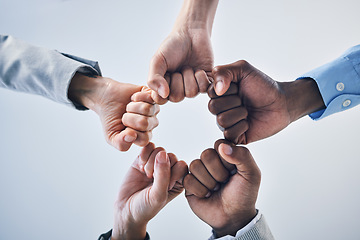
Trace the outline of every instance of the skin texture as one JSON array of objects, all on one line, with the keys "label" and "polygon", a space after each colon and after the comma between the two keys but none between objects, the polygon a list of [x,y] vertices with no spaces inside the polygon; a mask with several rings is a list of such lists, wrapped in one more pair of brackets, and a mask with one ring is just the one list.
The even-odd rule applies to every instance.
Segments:
[{"label": "skin texture", "polygon": [[189,168],[190,173],[184,179],[184,185],[188,202],[193,212],[201,219],[212,227],[215,231],[218,238],[227,235],[235,235],[238,230],[242,228],[252,220],[256,215],[255,203],[257,198],[261,177],[260,171],[250,153],[248,149],[240,146],[237,147],[225,140],[218,140],[215,144],[214,149],[207,149],[202,153],[201,158],[192,162]]},{"label": "skin texture", "polygon": [[149,143],[152,136],[152,130],[158,125],[158,121],[156,117],[159,111],[159,107],[151,97],[152,92],[149,88],[125,83],[121,83],[111,79],[98,76],[87,76],[77,73],[72,80],[68,90],[69,99],[94,111],[98,114],[104,130],[105,137],[108,143],[121,151],[127,151],[133,143],[139,146],[144,146]]},{"label": "skin texture", "polygon": [[[142,151],[130,168],[119,191],[115,206],[114,225],[111,239],[116,240],[124,239],[143,240],[146,234],[146,225],[165,205],[177,196],[183,191],[182,181],[188,170],[186,163],[182,161],[178,161],[174,154],[168,154],[161,148],[155,148],[154,143],[149,143]],[[147,169],[147,165],[151,165],[153,172],[151,177],[148,177]],[[143,165],[144,161],[146,165]]]},{"label": "skin texture", "polygon": [[208,90],[208,94],[211,99],[209,102],[209,111],[216,115],[219,126],[223,128],[225,138],[236,144],[246,144],[272,136],[286,127],[292,122],[308,114],[325,107],[315,81],[307,79],[286,83],[277,82],[245,61],[241,60],[231,64],[215,67],[212,72],[214,83]]},{"label": "skin texture", "polygon": [[156,92],[152,95],[156,103],[162,104],[169,100],[173,102],[180,102],[186,97],[192,98],[201,93],[205,93],[209,85],[209,80],[206,74],[212,71],[214,59],[210,38],[212,25],[218,1],[216,0],[203,0],[195,1],[185,0],[181,11],[178,17],[173,30],[163,42],[151,60],[148,81],[148,86]]}]

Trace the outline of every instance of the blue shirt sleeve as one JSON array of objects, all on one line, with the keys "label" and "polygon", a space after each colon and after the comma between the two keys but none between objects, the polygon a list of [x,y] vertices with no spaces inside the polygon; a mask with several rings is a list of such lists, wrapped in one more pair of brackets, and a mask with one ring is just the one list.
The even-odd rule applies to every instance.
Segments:
[{"label": "blue shirt sleeve", "polygon": [[299,79],[310,78],[316,81],[326,107],[325,109],[313,113],[308,116],[315,120],[319,120],[329,115],[349,109],[356,106],[360,103],[360,44],[349,49],[341,56],[333,61],[311,71],[298,78]]}]

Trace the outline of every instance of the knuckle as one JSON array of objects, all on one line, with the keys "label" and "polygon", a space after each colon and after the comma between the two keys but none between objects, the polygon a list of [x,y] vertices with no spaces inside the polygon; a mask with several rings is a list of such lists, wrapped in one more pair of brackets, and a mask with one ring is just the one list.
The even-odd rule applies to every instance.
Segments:
[{"label": "knuckle", "polygon": [[208,162],[214,159],[217,155],[216,151],[214,149],[210,148],[207,149],[202,152],[200,157],[203,162]]},{"label": "knuckle", "polygon": [[216,100],[210,100],[208,104],[208,108],[209,110],[212,114],[216,115],[217,111],[217,107]]},{"label": "knuckle", "polygon": [[217,121],[220,126],[224,127],[226,125],[227,121],[227,117],[223,114],[219,114],[218,116],[217,114]]},{"label": "knuckle", "polygon": [[147,129],[149,125],[149,122],[147,118],[145,117],[140,117],[138,121],[139,127],[143,129]]},{"label": "knuckle", "polygon": [[193,160],[190,164],[189,167],[189,171],[192,172],[197,172],[199,169],[201,165],[202,164],[200,159],[195,159],[197,160]]},{"label": "knuckle", "polygon": [[153,115],[153,110],[152,106],[154,105],[146,104],[142,104],[142,113],[146,115]]},{"label": "knuckle", "polygon": [[238,60],[236,63],[237,66],[244,68],[248,67],[250,64],[245,60]]}]

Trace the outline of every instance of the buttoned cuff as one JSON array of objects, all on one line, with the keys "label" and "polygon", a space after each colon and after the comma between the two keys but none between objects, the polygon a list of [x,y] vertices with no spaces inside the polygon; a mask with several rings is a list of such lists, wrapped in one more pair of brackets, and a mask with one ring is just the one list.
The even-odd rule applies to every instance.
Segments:
[{"label": "buttoned cuff", "polygon": [[325,104],[326,108],[310,114],[310,117],[315,120],[319,120],[329,115],[349,109],[359,104],[360,102],[360,45],[353,47],[348,50],[340,57],[331,62],[326,64],[311,71],[298,78],[299,79],[310,78],[316,81],[323,100]]}]

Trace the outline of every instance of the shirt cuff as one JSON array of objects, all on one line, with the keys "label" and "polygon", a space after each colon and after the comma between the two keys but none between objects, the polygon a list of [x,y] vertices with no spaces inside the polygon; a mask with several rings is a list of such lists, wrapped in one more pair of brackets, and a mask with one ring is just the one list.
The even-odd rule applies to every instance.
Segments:
[{"label": "shirt cuff", "polygon": [[269,239],[273,239],[273,237],[270,230],[267,225],[264,217],[261,212],[257,209],[257,214],[246,226],[241,229],[237,231],[237,232],[235,236],[236,237],[228,235],[220,238],[217,238],[215,233],[213,230],[213,233],[209,240],[246,240]]},{"label": "shirt cuff", "polygon": [[[98,62],[82,58],[72,55],[64,53],[60,53],[64,56],[68,58],[77,62],[78,66],[77,68],[73,70],[69,80],[67,82],[66,94],[68,93],[68,89],[70,85],[72,79],[76,72],[78,72],[85,75],[93,75],[102,76],[101,71]],[[89,110],[86,107],[75,102],[73,102],[69,99],[68,98],[68,102],[72,104],[76,109],[81,110]]]},{"label": "shirt cuff", "polygon": [[310,78],[316,81],[326,107],[325,109],[313,113],[308,116],[315,120],[319,120],[329,115],[349,109],[359,104],[360,102],[360,44],[349,49],[341,56],[333,61],[311,71],[298,78],[299,79]]},{"label": "shirt cuff", "polygon": [[[112,233],[112,229],[106,233],[103,234],[99,236],[98,240],[111,240]],[[150,237],[148,233],[146,231],[146,235],[144,240],[150,240]]]}]

